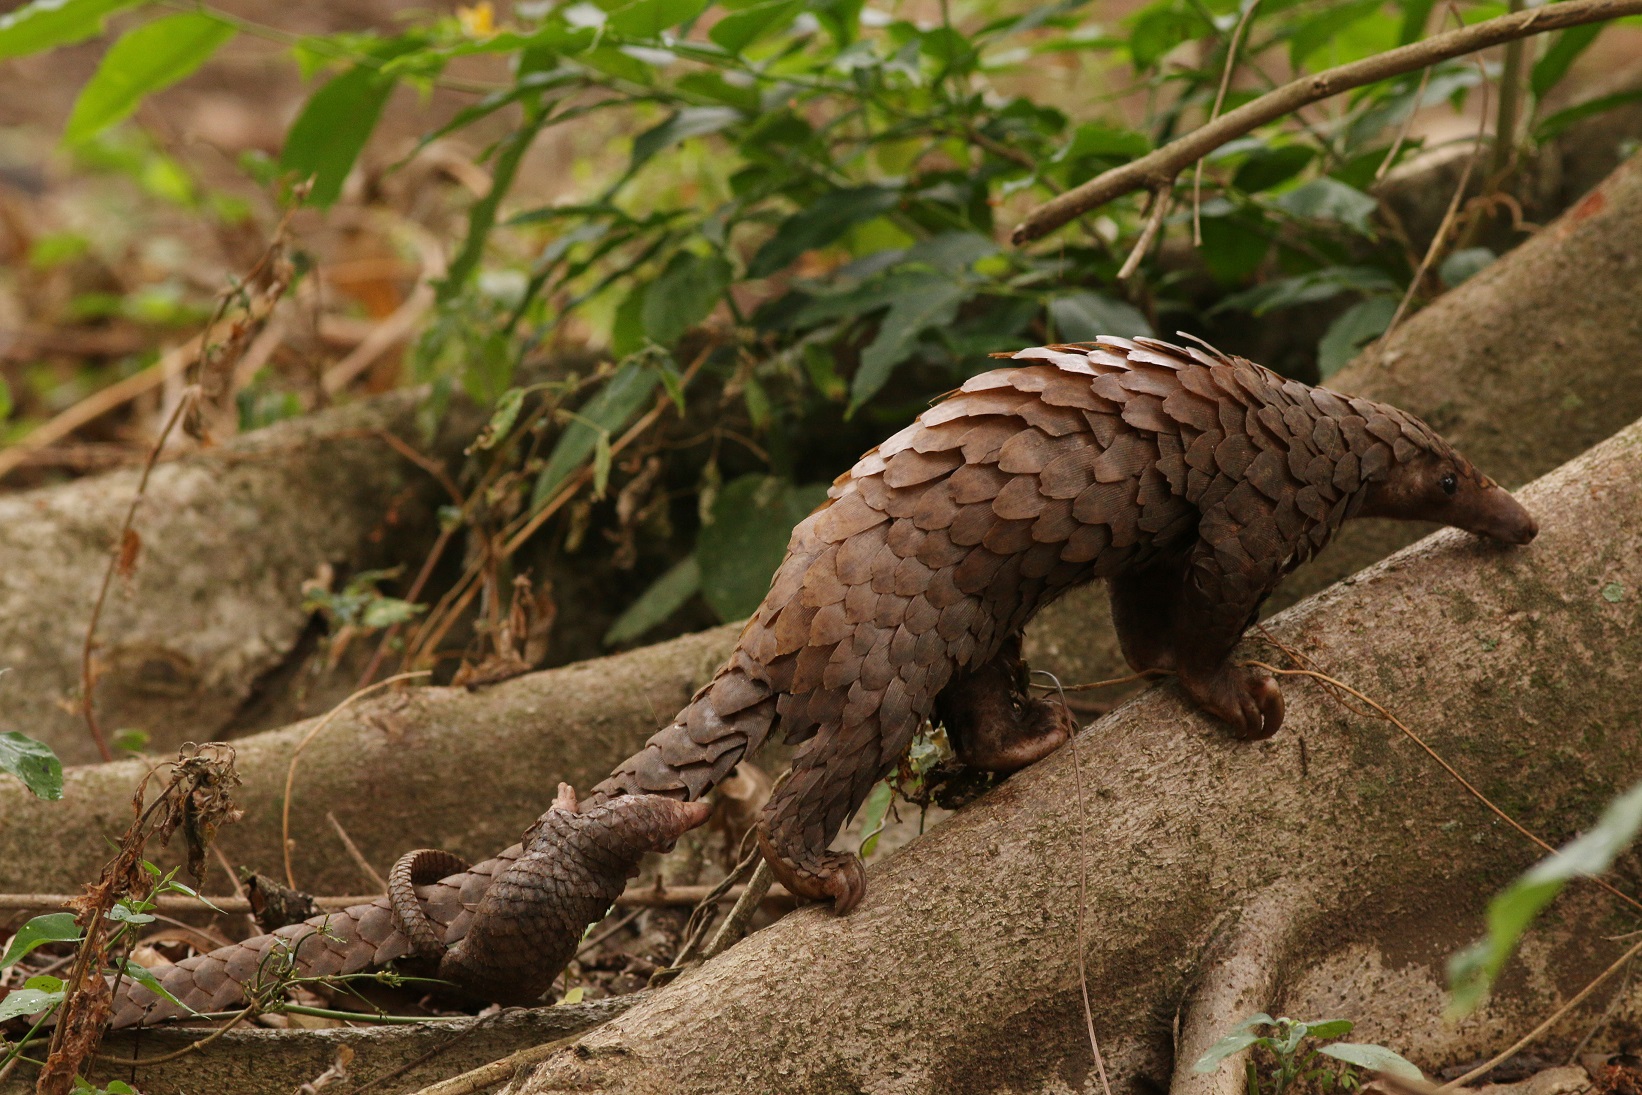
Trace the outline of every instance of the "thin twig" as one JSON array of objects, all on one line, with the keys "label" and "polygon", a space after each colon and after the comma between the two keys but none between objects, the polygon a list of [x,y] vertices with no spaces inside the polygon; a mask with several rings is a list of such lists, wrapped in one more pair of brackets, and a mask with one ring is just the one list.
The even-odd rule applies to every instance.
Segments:
[{"label": "thin twig", "polygon": [[[1259,4],[1259,0],[1251,0],[1235,27],[1227,49],[1226,61],[1217,93],[1208,121],[1212,123],[1220,114],[1236,64],[1237,52],[1243,35]],[[1204,158],[1200,157],[1196,160],[1193,185],[1193,232],[1194,246],[1202,246],[1200,215],[1200,199],[1204,162]]]},{"label": "thin twig", "polygon": [[767,860],[760,857],[752,875],[734,906],[702,953],[703,960],[711,959],[730,947],[745,934],[748,924],[769,891],[773,880],[773,873]]},{"label": "thin twig", "polygon": [[1642,14],[1642,0],[1565,0],[1559,3],[1494,18],[1315,74],[1303,76],[1138,159],[1107,172],[1035,208],[1013,232],[1013,242],[1018,245],[1038,239],[1071,220],[1126,193],[1163,186],[1193,162],[1226,143],[1305,106],[1337,94],[1513,40],[1565,28]]},{"label": "thin twig", "polygon": [[1144,256],[1150,249],[1159,232],[1172,200],[1173,178],[1153,190],[1147,208],[1147,219],[1138,239],[1117,275],[1117,280],[1126,281],[1134,274]]},{"label": "thin twig", "polygon": [[345,849],[356,865],[367,877],[379,891],[386,892],[388,888],[386,880],[378,873],[331,811],[326,811],[325,817],[343,844]]},{"label": "thin twig", "polygon": [[292,864],[290,830],[290,807],[297,764],[301,754],[312,740],[339,714],[358,700],[398,682],[430,675],[428,671],[413,671],[392,676],[376,684],[355,692],[337,704],[305,734],[294,750],[289,763],[282,799],[281,814],[282,848],[287,885],[293,889],[297,889]]},{"label": "thin twig", "polygon": [[103,761],[112,761],[113,754],[96,716],[94,698],[96,681],[92,663],[96,632],[109,589],[115,575],[123,565],[130,566],[135,559],[129,553],[127,538],[133,536],[132,525],[147,488],[153,470],[172,431],[198,397],[198,386],[190,386],[176,405],[150,450],[133,496],[119,531],[116,536],[86,631],[81,654],[81,711],[94,742]]},{"label": "thin twig", "polygon": [[[1075,927],[1077,965],[1088,1038],[1104,1095],[1112,1095],[1094,1023],[1088,985],[1084,924],[1087,901],[1087,815],[1083,788],[1081,762],[1078,747],[1079,730],[1074,729],[1069,740],[1071,759],[1074,775],[1079,826],[1078,837],[1079,887]],[[1046,670],[1033,670],[1034,674],[1047,676],[1065,704],[1064,691],[1056,675]]]},{"label": "thin twig", "polygon": [[[1379,339],[1378,345],[1383,350],[1389,347],[1391,335],[1397,328],[1439,254],[1441,254],[1465,196],[1470,180],[1486,146],[1485,137],[1488,116],[1489,84],[1482,60],[1479,56],[1476,61],[1482,76],[1478,129],[1472,153],[1467,160],[1446,211],[1390,322]],[[1456,10],[1455,19],[1460,18]]]},{"label": "thin twig", "polygon": [[1376,171],[1375,178],[1376,182],[1382,180],[1394,164],[1412,129],[1431,77],[1432,67],[1428,66],[1422,70],[1421,79],[1410,107],[1386,156]]},{"label": "thin twig", "polygon": [[93,1055],[97,1061],[125,1067],[138,1067],[154,1065],[176,1060],[201,1051],[209,1044],[236,1027],[258,1009],[259,1003],[253,1002],[235,1014],[232,1019],[216,1029],[209,1035],[175,1051],[151,1058],[127,1058],[98,1053]]}]

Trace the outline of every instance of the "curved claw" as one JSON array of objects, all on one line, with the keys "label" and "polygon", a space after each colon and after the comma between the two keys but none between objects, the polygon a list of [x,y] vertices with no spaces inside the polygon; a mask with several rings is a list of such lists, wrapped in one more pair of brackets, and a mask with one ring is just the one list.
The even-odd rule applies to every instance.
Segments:
[{"label": "curved claw", "polygon": [[1263,671],[1222,665],[1216,672],[1204,675],[1182,673],[1180,679],[1187,692],[1201,709],[1227,723],[1235,737],[1241,740],[1262,740],[1273,736],[1283,723],[1285,708],[1281,690],[1274,678]]},{"label": "curved claw", "polygon": [[835,912],[841,915],[849,913],[857,906],[864,895],[866,887],[864,864],[857,855],[840,851],[825,851],[800,863],[778,852],[766,835],[764,826],[760,825],[757,831],[760,850],[777,878],[793,894],[818,901],[832,901]]}]

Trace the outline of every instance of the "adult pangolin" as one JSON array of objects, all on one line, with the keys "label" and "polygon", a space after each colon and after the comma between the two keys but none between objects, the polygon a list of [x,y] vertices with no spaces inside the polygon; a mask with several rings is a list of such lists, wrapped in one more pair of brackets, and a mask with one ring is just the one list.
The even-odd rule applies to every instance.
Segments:
[{"label": "adult pangolin", "polygon": [[[1283,718],[1282,694],[1271,676],[1234,665],[1229,654],[1274,586],[1354,515],[1436,521],[1509,543],[1528,543],[1538,531],[1531,515],[1416,418],[1387,405],[1311,387],[1211,349],[1105,337],[1095,343],[1024,349],[1006,367],[974,377],[836,479],[826,503],[793,530],[786,558],[728,661],[680,714],[577,806],[569,794],[532,827],[525,843],[467,871],[437,853],[411,853],[395,872],[394,894],[374,904],[281,931],[303,967],[332,972],[412,955],[476,996],[517,1002],[541,995],[570,955],[583,924],[601,914],[646,849],[664,846],[704,815],[681,807],[702,797],[778,726],[797,747],[790,776],[771,798],[758,825],[758,840],[775,873],[793,892],[853,909],[865,890],[861,861],[828,845],[874,784],[895,767],[926,717],[944,722],[960,761],[987,770],[1012,771],[1054,750],[1073,729],[1064,707],[1026,694],[1018,640],[1032,614],[1070,587],[1105,578],[1124,655],[1136,669],[1171,669],[1194,702],[1247,740],[1275,734]],[[274,944],[265,937],[156,971],[171,993],[199,1008],[221,1008]],[[139,987],[121,1004],[116,1024],[138,1023],[155,999]]]}]

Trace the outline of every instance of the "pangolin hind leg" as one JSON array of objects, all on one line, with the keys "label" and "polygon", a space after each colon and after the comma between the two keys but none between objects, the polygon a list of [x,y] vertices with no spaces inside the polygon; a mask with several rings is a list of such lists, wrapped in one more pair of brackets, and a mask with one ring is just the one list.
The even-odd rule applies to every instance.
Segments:
[{"label": "pangolin hind leg", "polygon": [[1185,577],[1185,554],[1170,554],[1141,567],[1118,574],[1109,579],[1110,604],[1114,626],[1125,661],[1138,672],[1150,670],[1172,670],[1176,669],[1175,636],[1175,618]]},{"label": "pangolin hind leg", "polygon": [[1009,640],[994,659],[950,683],[936,698],[935,714],[946,728],[955,753],[962,764],[978,770],[1007,773],[1034,763],[1063,745],[1078,728],[1071,712],[1056,697],[1033,698],[1028,690],[1029,673],[1021,654],[1021,641],[1018,635]]}]

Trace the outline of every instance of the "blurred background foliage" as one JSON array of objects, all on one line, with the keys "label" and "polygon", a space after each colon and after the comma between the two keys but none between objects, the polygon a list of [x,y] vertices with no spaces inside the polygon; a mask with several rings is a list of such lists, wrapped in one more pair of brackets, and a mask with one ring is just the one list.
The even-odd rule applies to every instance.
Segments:
[{"label": "blurred background foliage", "polygon": [[[15,303],[0,389],[1,440],[17,440],[94,392],[153,367],[165,332],[197,330],[224,278],[265,242],[299,182],[310,182],[291,255],[296,277],[285,336],[235,383],[236,429],[264,426],[342,396],[420,384],[428,433],[458,402],[483,409],[421,583],[390,572],[351,584],[350,632],[380,630],[407,665],[524,656],[524,630],[555,635],[531,656],[558,661],[749,613],[761,597],[791,528],[860,453],[1001,352],[1029,344],[1188,330],[1310,382],[1326,378],[1412,306],[1475,274],[1525,230],[1497,201],[1476,203],[1416,284],[1432,231],[1403,224],[1375,188],[1405,160],[1474,148],[1479,116],[1503,135],[1481,161],[1486,193],[1506,192],[1516,164],[1570,125],[1638,98],[1630,89],[1576,102],[1564,86],[1601,38],[1635,29],[1583,27],[1382,83],[1319,106],[1222,147],[1204,162],[1199,197],[1183,175],[1162,241],[1126,283],[1114,277],[1141,229],[1141,197],[1115,202],[1032,247],[1009,246],[1009,227],[1033,206],[1284,81],[1510,10],[1506,4],[1425,0],[1160,0],[1136,4],[825,0],[582,0],[381,12],[345,31],[292,30],[275,10],[136,0],[40,0],[0,16],[0,57],[46,65],[55,51],[97,51],[60,120],[62,171],[100,188],[95,213],[24,225],[15,204],[5,286]],[[216,140],[205,158],[143,103],[224,56],[236,67],[291,68],[306,83],[270,147]],[[65,464],[22,468],[29,483],[129,458],[144,429],[128,423]],[[399,316],[406,351],[340,376],[326,365]],[[14,189],[44,186],[35,152],[0,130],[0,165]],[[193,225],[172,237],[155,223]]]}]

